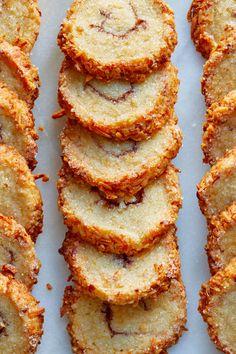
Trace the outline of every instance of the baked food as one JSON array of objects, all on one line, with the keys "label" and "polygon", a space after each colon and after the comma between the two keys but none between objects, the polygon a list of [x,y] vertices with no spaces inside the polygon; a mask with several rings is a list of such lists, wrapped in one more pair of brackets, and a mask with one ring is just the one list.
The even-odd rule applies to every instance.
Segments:
[{"label": "baked food", "polygon": [[209,59],[204,66],[202,82],[202,92],[205,97],[206,105],[209,106],[215,102],[221,99],[225,96],[231,91],[236,89],[236,72],[235,68],[236,54],[236,28],[228,28],[225,32],[225,36],[219,43],[216,49],[212,53]]},{"label": "baked food", "polygon": [[236,314],[235,310],[236,302],[236,284],[235,280],[236,270],[236,258],[234,258],[226,268],[217,273],[206,283],[202,287],[200,294],[199,310],[208,326],[208,331],[211,338],[218,348],[226,354],[234,354],[236,351]]},{"label": "baked food", "polygon": [[16,353],[18,354],[35,353],[43,332],[42,330],[44,309],[39,307],[38,302],[28,291],[26,287],[21,283],[15,280],[0,274],[0,341],[1,353],[8,354]]},{"label": "baked food", "polygon": [[141,83],[133,84],[127,81],[118,80],[108,83],[97,80],[88,75],[78,71],[71,60],[66,59],[63,63],[60,73],[58,97],[60,105],[62,106],[69,117],[78,121],[85,127],[96,133],[109,138],[114,138],[118,140],[125,140],[129,139],[138,140],[142,140],[148,138],[165,124],[168,119],[172,117],[174,105],[176,101],[179,84],[177,74],[177,70],[172,64],[167,63],[160,69],[147,77],[145,81]]},{"label": "baked food", "polygon": [[19,97],[4,84],[5,83],[0,82],[0,142],[5,144],[14,146],[27,161],[28,165],[32,170],[36,165],[37,161],[36,160],[37,146],[35,141],[38,137],[34,129],[34,118],[26,103],[18,98]]},{"label": "baked food", "polygon": [[206,122],[204,125],[204,131],[202,147],[205,157],[203,162],[210,163],[211,165],[215,164],[218,159],[224,156],[225,153],[236,146],[236,90],[232,91],[222,99],[213,104],[208,110],[206,117]]},{"label": "baked food", "polygon": [[20,50],[17,46],[14,46],[0,38],[0,81],[4,82],[8,87],[18,95],[20,99],[24,100],[28,105],[31,109],[33,107],[35,99],[38,97],[40,81],[39,82],[38,70],[31,62],[29,56]]},{"label": "baked food", "polygon": [[65,223],[73,233],[78,234],[87,241],[95,245],[102,250],[115,253],[131,255],[145,248],[148,248],[157,238],[168,230],[175,222],[182,202],[177,173],[174,167],[171,164],[164,173],[150,184],[132,197],[110,201],[105,199],[101,193],[95,188],[90,186],[79,179],[75,179],[69,171],[62,169],[60,173],[60,178],[58,182],[59,200],[59,206],[63,214]]},{"label": "baked food", "polygon": [[203,214],[209,219],[216,215],[225,209],[233,203],[236,199],[236,147],[229,151],[223,158],[219,160],[203,178],[198,186],[198,192],[199,204]]},{"label": "baked food", "polygon": [[30,52],[37,38],[39,32],[40,22],[40,16],[41,16],[37,0],[5,0],[1,1],[0,10],[0,36],[6,40],[13,45],[19,46],[23,52]]},{"label": "baked food", "polygon": [[223,268],[229,263],[232,258],[236,257],[236,202],[235,202],[217,216],[211,219],[209,223],[209,227],[208,242],[206,248],[209,260],[209,264],[212,274],[214,274],[218,271]]},{"label": "baked food", "polygon": [[200,51],[205,58],[208,58],[211,52],[216,48],[219,41],[225,34],[224,29],[228,26],[232,26],[236,27],[235,6],[235,0],[193,0],[193,1],[188,14],[188,19],[191,24],[191,35],[194,42],[198,51]]},{"label": "baked food", "polygon": [[82,67],[93,76],[100,79],[107,80],[124,78],[133,81],[144,79],[146,75],[168,60],[175,47],[177,42],[173,12],[162,0],[133,0],[131,1],[123,0],[118,3],[114,0],[105,1],[97,0],[95,4],[93,0],[74,0],[61,27],[58,39],[58,43],[64,53],[73,59],[75,63]]},{"label": "baked food", "polygon": [[136,303],[140,300],[149,296],[168,289],[172,279],[180,275],[180,264],[174,227],[159,239],[151,250],[141,252],[132,257],[123,254],[119,255],[104,253],[97,251],[95,247],[79,239],[78,236],[68,233],[60,251],[64,256],[69,266],[73,280],[87,290],[91,296],[99,298],[110,303],[121,305],[131,303]]},{"label": "baked food", "polygon": [[42,206],[42,201],[40,192],[35,183],[34,177],[28,167],[24,158],[14,149],[15,148],[0,143],[0,196],[1,194],[0,203],[0,213],[6,216],[12,216],[20,224],[25,228],[27,232],[32,238],[35,241],[42,228],[42,221],[43,217]]},{"label": "baked food", "polygon": [[138,142],[132,141],[118,142],[90,133],[73,120],[68,121],[61,135],[61,141],[63,157],[64,162],[70,167],[74,174],[78,176],[91,185],[97,187],[105,194],[108,199],[112,199],[129,195],[134,195],[156,177],[163,173],[170,161],[177,155],[182,143],[182,132],[176,124],[176,119],[173,118],[149,140]]},{"label": "baked food", "polygon": [[171,285],[168,291],[162,293],[158,296],[140,301],[136,306],[128,305],[123,306],[111,305],[98,299],[90,297],[82,293],[79,289],[67,288],[64,297],[64,304],[62,310],[62,314],[67,314],[69,320],[68,331],[71,337],[72,349],[74,353],[83,353],[83,352],[96,354],[106,352],[106,354],[121,353],[126,354],[159,353],[177,342],[178,338],[182,335],[186,320],[186,303],[185,290],[181,281],[173,280]]},{"label": "baked food", "polygon": [[6,217],[0,214],[0,271],[5,274],[12,276],[26,285],[30,290],[37,281],[37,275],[39,271],[40,267],[40,263],[36,256],[34,245],[30,237],[22,226],[16,223],[14,219],[10,217]]}]

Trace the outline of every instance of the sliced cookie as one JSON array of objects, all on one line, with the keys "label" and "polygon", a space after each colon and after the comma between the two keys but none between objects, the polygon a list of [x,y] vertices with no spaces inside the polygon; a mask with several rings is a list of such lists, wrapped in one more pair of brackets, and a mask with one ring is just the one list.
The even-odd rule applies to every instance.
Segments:
[{"label": "sliced cookie", "polygon": [[64,162],[69,166],[73,173],[91,185],[97,187],[105,194],[108,199],[112,199],[129,195],[134,195],[156,177],[163,173],[169,163],[177,154],[182,144],[182,132],[176,124],[176,120],[174,117],[162,127],[153,137],[148,140],[137,142],[131,140],[124,142],[116,142],[111,140],[89,132],[83,128],[76,122],[72,120],[68,121],[61,136],[61,142]]},{"label": "sliced cookie", "polygon": [[125,140],[129,139],[138,140],[142,140],[148,138],[165,124],[168,119],[172,117],[174,105],[176,101],[179,84],[176,67],[169,63],[165,64],[161,69],[150,75],[144,82],[137,84],[131,84],[130,82],[121,80],[108,83],[104,83],[78,71],[70,60],[66,59],[63,64],[60,74],[59,85],[59,102],[69,116],[78,121],[85,127],[96,133],[109,138],[114,138],[118,140]]},{"label": "sliced cookie", "polygon": [[206,117],[207,120],[204,126],[204,131],[202,147],[204,154],[204,162],[209,163],[212,165],[215,164],[218,159],[224,156],[225,153],[236,146],[236,90],[232,91],[221,100],[216,102],[208,109]]},{"label": "sliced cookie", "polygon": [[235,310],[236,306],[236,258],[234,258],[227,267],[217,273],[206,283],[202,287],[200,294],[199,310],[208,326],[208,331],[211,338],[218,348],[226,354],[232,354],[236,353],[236,314]]},{"label": "sliced cookie", "polygon": [[82,67],[93,76],[105,80],[117,79],[124,78],[133,81],[144,79],[146,75],[157,68],[169,59],[174,49],[177,42],[173,12],[162,0],[121,0],[118,4],[116,0],[97,0],[95,4],[93,0],[74,0],[65,20],[62,25],[58,38],[58,43],[64,53],[73,59],[78,65]]}]

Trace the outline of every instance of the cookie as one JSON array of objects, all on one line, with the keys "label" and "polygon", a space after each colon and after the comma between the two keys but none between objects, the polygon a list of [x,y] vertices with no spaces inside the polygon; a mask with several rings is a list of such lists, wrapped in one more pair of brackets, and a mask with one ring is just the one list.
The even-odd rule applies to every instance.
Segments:
[{"label": "cookie", "polygon": [[128,195],[133,195],[146,186],[153,179],[163,173],[169,163],[177,154],[182,144],[182,132],[176,124],[176,119],[173,118],[149,140],[137,142],[131,140],[124,142],[116,142],[106,138],[90,133],[73,120],[68,121],[61,136],[61,142],[64,162],[69,166],[73,173],[91,185],[97,187],[105,194],[108,199],[114,199],[118,197],[124,197]]},{"label": "cookie", "polygon": [[37,146],[35,141],[38,137],[34,129],[34,118],[26,103],[18,98],[19,97],[4,84],[5,83],[0,82],[0,142],[15,147],[19,152],[26,160],[30,168],[33,169],[37,163],[36,158],[37,150]]},{"label": "cookie", "polygon": [[133,82],[143,80],[147,74],[155,70],[169,59],[175,47],[177,42],[173,12],[162,0],[122,0],[118,3],[114,0],[103,1],[99,0],[95,3],[91,0],[74,0],[61,27],[58,39],[58,43],[64,53],[68,56],[72,58],[75,63],[96,78],[104,80],[114,80],[123,78]]},{"label": "cookie", "polygon": [[20,354],[31,353],[35,353],[43,332],[42,330],[43,322],[43,315],[44,309],[39,307],[38,302],[28,291],[26,287],[21,283],[15,280],[0,274],[0,344],[1,352],[5,354],[10,354],[15,353]]},{"label": "cookie", "polygon": [[206,122],[204,125],[204,130],[202,147],[204,154],[204,162],[209,163],[212,165],[215,164],[218,159],[224,156],[225,153],[236,146],[236,90],[232,91],[222,99],[214,104],[208,109],[206,117]]},{"label": "cookie", "polygon": [[235,279],[236,275],[236,258],[234,258],[226,268],[218,272],[206,283],[202,287],[200,294],[199,310],[208,326],[208,331],[212,340],[220,350],[227,354],[232,354],[236,352],[236,314],[235,310],[236,304],[236,283]]},{"label": "cookie", "polygon": [[0,2],[0,36],[13,45],[19,46],[22,51],[29,53],[33,47],[36,40],[38,36],[40,24],[40,19],[41,15],[38,4],[37,0],[5,0]]},{"label": "cookie", "polygon": [[38,235],[42,230],[42,221],[43,217],[42,206],[42,201],[40,192],[35,183],[34,177],[28,167],[24,158],[12,147],[0,143],[0,196],[1,194],[0,203],[0,213],[6,216],[12,216],[20,224],[25,228],[27,232],[32,238],[35,241]]},{"label": "cookie", "polygon": [[228,26],[232,26],[236,27],[236,19],[235,12],[236,14],[235,1],[233,0],[193,0],[193,1],[188,14],[188,19],[191,24],[191,35],[197,49],[205,58],[208,58],[210,54],[217,46],[221,38],[225,36],[225,28]]},{"label": "cookie", "polygon": [[144,82],[133,84],[127,81],[118,80],[108,83],[104,83],[78,71],[70,60],[66,59],[63,63],[60,74],[59,85],[59,102],[69,117],[76,120],[85,127],[94,132],[108,138],[113,138],[117,140],[142,140],[148,138],[164,125],[168,119],[172,117],[174,105],[176,101],[179,84],[177,74],[177,70],[172,64],[168,63],[156,72],[148,76]]}]

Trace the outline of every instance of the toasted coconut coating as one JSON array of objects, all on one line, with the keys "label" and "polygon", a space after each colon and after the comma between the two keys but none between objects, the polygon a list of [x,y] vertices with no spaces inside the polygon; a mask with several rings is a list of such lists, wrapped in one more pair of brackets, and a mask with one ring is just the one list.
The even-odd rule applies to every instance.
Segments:
[{"label": "toasted coconut coating", "polygon": [[212,274],[214,274],[218,271],[223,268],[229,263],[232,258],[236,257],[236,202],[235,202],[221,213],[217,216],[211,219],[209,223],[209,229],[208,242],[206,248],[207,253]]},{"label": "toasted coconut coating", "polygon": [[236,146],[236,90],[232,91],[221,100],[213,104],[208,110],[206,116],[207,121],[204,126],[204,131],[202,147],[205,157],[203,162],[210,163],[211,165],[215,164],[218,159],[224,156],[225,153]]},{"label": "toasted coconut coating", "polygon": [[90,133],[73,120],[69,120],[61,136],[61,143],[63,151],[63,160],[75,174],[91,185],[97,187],[105,194],[108,199],[114,199],[118,197],[124,197],[128,195],[133,195],[146,186],[153,179],[163,173],[169,163],[177,154],[182,144],[182,132],[176,124],[176,119],[172,119],[149,140],[139,142],[135,142],[130,140],[125,142],[115,142],[109,139]]},{"label": "toasted coconut coating", "polygon": [[108,83],[104,83],[78,71],[70,60],[66,59],[63,63],[60,74],[59,85],[59,102],[69,117],[78,121],[85,127],[98,134],[118,140],[125,140],[129,139],[138,140],[142,140],[148,138],[164,125],[168,119],[172,117],[174,105],[176,101],[179,84],[177,74],[177,70],[172,64],[167,63],[158,71],[150,75],[144,82],[137,84],[131,84],[129,81],[119,80]]},{"label": "toasted coconut coating", "polygon": [[65,224],[70,228],[73,233],[78,234],[84,239],[89,242],[96,245],[102,250],[114,253],[131,255],[151,245],[175,223],[182,202],[178,176],[174,167],[171,164],[163,174],[134,196],[112,201],[107,200],[103,196],[96,188],[92,187],[79,179],[75,179],[68,170],[62,169],[60,173],[60,178],[58,182],[59,200],[59,206],[63,214]]},{"label": "toasted coconut coating", "polygon": [[62,310],[62,314],[66,313],[69,320],[68,329],[71,339],[73,353],[99,354],[105,351],[108,354],[121,353],[125,354],[158,353],[162,353],[167,348],[176,343],[183,332],[185,328],[186,318],[186,298],[184,286],[181,281],[176,280],[172,280],[169,290],[162,293],[156,296],[141,300],[137,305],[127,305],[123,306],[113,305],[95,298],[90,297],[78,289],[74,289],[70,287],[66,289],[64,297],[64,304]]},{"label": "toasted coconut coating", "polygon": [[193,0],[193,1],[188,14],[188,19],[191,24],[191,35],[197,49],[205,58],[208,58],[210,54],[217,46],[220,40],[225,34],[225,28],[228,26],[232,26],[236,27],[236,19],[235,12],[236,14],[235,0]]},{"label": "toasted coconut coating", "polygon": [[227,354],[232,354],[236,353],[236,314],[235,310],[236,306],[236,258],[234,258],[227,267],[215,274],[207,283],[203,284],[200,294],[199,310],[208,326],[208,331],[211,338],[218,348]]},{"label": "toasted coconut coating", "polygon": [[23,226],[34,241],[35,241],[42,228],[42,221],[43,217],[42,206],[42,201],[40,192],[35,183],[34,177],[28,167],[24,158],[12,147],[0,143],[0,196],[1,194],[0,203],[0,213],[6,216],[12,216],[17,222]]},{"label": "toasted coconut coating", "polygon": [[233,203],[236,199],[236,147],[229,151],[223,158],[219,160],[203,178],[198,186],[198,192],[199,204],[203,214],[209,219],[216,215],[225,209]]},{"label": "toasted coconut coating", "polygon": [[20,354],[31,354],[35,353],[43,332],[42,328],[43,324],[43,315],[44,309],[39,307],[38,302],[28,291],[28,289],[21,283],[15,280],[0,274],[0,343],[1,353],[7,354],[11,354],[15,353]]},{"label": "toasted coconut coating", "polygon": [[30,52],[38,36],[40,24],[40,20],[41,14],[39,9],[37,0],[5,0],[0,2],[0,36],[13,45],[20,47],[22,51],[26,52]]},{"label": "toasted coconut coating", "polygon": [[202,82],[202,92],[205,97],[206,105],[208,106],[212,105],[216,101],[220,100],[230,92],[236,89],[236,72],[235,68],[236,58],[236,28],[232,28],[228,27],[225,32],[225,36],[219,43],[216,49],[212,53],[209,59],[204,66]]},{"label": "toasted coconut coating", "polygon": [[12,276],[26,285],[30,290],[37,281],[37,275],[41,266],[39,261],[36,256],[34,245],[30,237],[22,226],[16,223],[14,219],[10,217],[6,217],[0,214],[0,271],[5,274]]},{"label": "toasted coconut coating", "polygon": [[36,166],[37,160],[36,162],[37,146],[35,141],[38,137],[34,129],[34,118],[26,103],[18,98],[18,96],[7,87],[4,83],[0,82],[0,142],[9,145],[14,146],[27,161],[28,165],[32,169]]},{"label": "toasted coconut coating", "polygon": [[33,107],[35,99],[38,97],[40,83],[38,74],[38,70],[31,62],[29,56],[20,50],[17,46],[13,46],[9,43],[1,39],[0,40],[0,81],[4,82],[8,87],[18,95],[20,99],[24,100],[28,105],[31,109]]},{"label": "toasted coconut coating", "polygon": [[169,59],[176,45],[177,41],[173,12],[162,0],[123,0],[118,3],[114,0],[109,0],[105,2],[101,0],[97,0],[95,4],[93,0],[74,0],[65,20],[62,25],[58,38],[58,43],[64,53],[73,59],[75,63],[93,76],[99,79],[106,80],[126,79],[133,82],[143,80],[147,74],[155,70]]}]

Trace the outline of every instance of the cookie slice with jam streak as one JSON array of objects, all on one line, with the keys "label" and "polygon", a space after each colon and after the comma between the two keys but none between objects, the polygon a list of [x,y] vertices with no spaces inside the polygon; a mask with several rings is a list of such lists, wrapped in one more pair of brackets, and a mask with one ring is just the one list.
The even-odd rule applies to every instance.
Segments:
[{"label": "cookie slice with jam streak", "polygon": [[108,83],[104,83],[78,71],[70,60],[66,59],[63,63],[60,74],[59,85],[59,102],[69,117],[76,120],[85,127],[94,132],[108,138],[113,138],[119,140],[129,140],[127,139],[140,140],[147,139],[159,129],[172,117],[175,103],[176,102],[179,83],[177,75],[177,70],[172,64],[167,63],[160,69],[156,72],[148,76],[144,82],[137,84],[131,84],[129,81],[119,80]]},{"label": "cookie slice with jam streak", "polygon": [[29,353],[31,354],[35,353],[40,342],[43,332],[42,328],[43,324],[43,317],[44,309],[39,307],[38,302],[29,292],[27,288],[21,283],[16,280],[12,279],[0,274],[0,343],[1,353],[8,354],[16,353],[21,354]]},{"label": "cookie slice with jam streak", "polygon": [[90,0],[74,0],[61,27],[58,39],[58,43],[64,53],[68,56],[72,58],[75,63],[93,76],[99,79],[106,80],[126,79],[133,82],[145,79],[146,75],[155,70],[169,59],[177,43],[173,11],[161,0],[122,0],[118,3],[114,0],[109,0],[105,2],[101,0],[94,1]]}]

